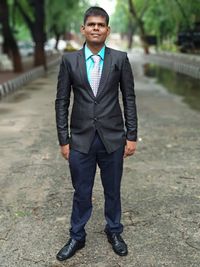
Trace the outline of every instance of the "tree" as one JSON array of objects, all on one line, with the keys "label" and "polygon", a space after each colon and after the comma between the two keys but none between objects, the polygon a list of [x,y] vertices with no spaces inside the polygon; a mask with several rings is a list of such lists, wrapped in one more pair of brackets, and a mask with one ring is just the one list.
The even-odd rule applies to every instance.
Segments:
[{"label": "tree", "polygon": [[[46,59],[44,47],[44,44],[46,40],[45,25],[45,0],[26,0],[29,2],[14,0],[14,4],[18,9],[24,20],[27,26],[30,31],[32,38],[35,44],[34,61],[34,66],[36,66],[43,65],[46,69]],[[30,15],[27,11],[26,13],[25,5],[27,6],[28,3],[28,5]]]},{"label": "tree", "polygon": [[80,25],[81,23],[80,18],[82,18],[83,13],[88,4],[86,0],[76,0],[60,1],[59,4],[56,1],[52,0],[47,0],[46,4],[47,24],[47,31],[50,36],[52,36],[52,35],[56,37],[56,47],[57,49],[57,44],[61,36],[63,36],[68,32],[74,31],[79,32]]},{"label": "tree", "polygon": [[117,2],[114,14],[111,17],[111,24],[112,32],[117,32],[121,34],[122,36],[127,35],[128,35],[128,29],[130,28],[130,24],[132,25],[135,23],[132,21],[132,17],[130,14],[127,3],[124,1],[117,1]]},{"label": "tree", "polygon": [[143,18],[145,29],[149,34],[153,34],[157,36],[160,43],[164,42],[166,39],[171,40],[172,43],[175,43],[177,36],[179,31],[184,29],[188,30],[194,27],[194,21],[200,21],[200,0],[193,1],[181,0],[149,0],[149,6],[144,15]]},{"label": "tree", "polygon": [[114,18],[116,19],[111,19],[112,29],[114,32],[120,30],[121,36],[122,37],[126,36],[128,40],[128,49],[130,49],[132,48],[133,40],[133,34],[135,33],[136,27],[135,23],[128,9],[128,7],[124,2],[118,1],[115,15]]},{"label": "tree", "polygon": [[134,33],[136,33],[137,29],[141,38],[145,53],[149,53],[149,50],[148,45],[146,41],[146,33],[143,21],[143,16],[147,8],[147,6],[148,0],[145,0],[133,2],[133,0],[128,0],[121,2],[123,1],[118,0],[117,3],[115,12],[111,20],[114,32],[115,31],[117,31],[128,36],[128,48],[132,48],[132,38]]},{"label": "tree", "polygon": [[0,22],[2,26],[2,32],[4,40],[3,47],[4,52],[9,55],[11,54],[11,55],[13,62],[13,67],[15,72],[20,72],[23,70],[21,58],[18,48],[17,43],[13,34],[13,32],[10,26],[9,21],[10,16],[9,11],[9,7],[7,1],[8,0],[1,0],[0,3]]},{"label": "tree", "polygon": [[[156,35],[159,45],[163,43],[167,40],[174,46],[179,31],[184,30],[189,30],[194,28],[194,22],[200,22],[200,0],[191,1],[185,0],[128,0],[122,1],[118,0],[117,3],[113,21],[114,21],[114,29],[119,32],[124,32],[128,33],[131,24],[135,33],[138,32],[141,37],[146,52],[148,52],[148,45],[146,41],[146,36],[151,35]],[[127,13],[127,6],[129,11],[132,16],[132,20],[129,25],[129,17]],[[131,38],[129,42],[130,45]]]},{"label": "tree", "polygon": [[128,0],[129,6],[129,10],[130,12],[134,18],[139,29],[140,33],[140,37],[142,41],[143,47],[146,54],[149,54],[149,46],[146,37],[147,36],[144,25],[142,18],[143,15],[146,9],[149,2],[149,0],[144,1],[143,9],[142,10],[140,14],[137,11],[135,6],[133,2],[133,0]]}]

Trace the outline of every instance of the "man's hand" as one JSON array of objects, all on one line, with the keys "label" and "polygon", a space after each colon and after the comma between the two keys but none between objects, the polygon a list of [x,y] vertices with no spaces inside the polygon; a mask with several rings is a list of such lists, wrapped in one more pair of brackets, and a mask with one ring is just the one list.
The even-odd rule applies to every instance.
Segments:
[{"label": "man's hand", "polygon": [[138,142],[132,141],[127,140],[126,143],[125,149],[124,152],[124,158],[127,158],[125,157],[130,156],[134,154],[136,149],[136,143]]},{"label": "man's hand", "polygon": [[70,151],[69,144],[65,145],[64,145],[60,147],[61,149],[61,153],[63,157],[67,160],[69,159],[69,153]]}]

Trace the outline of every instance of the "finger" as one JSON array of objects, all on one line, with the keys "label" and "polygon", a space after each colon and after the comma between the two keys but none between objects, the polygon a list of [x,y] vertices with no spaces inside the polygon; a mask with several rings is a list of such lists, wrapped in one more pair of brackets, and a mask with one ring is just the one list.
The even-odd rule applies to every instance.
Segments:
[{"label": "finger", "polygon": [[68,155],[63,153],[62,152],[62,156],[66,159],[68,159]]},{"label": "finger", "polygon": [[135,149],[131,149],[127,152],[132,155],[133,154],[135,153]]},{"label": "finger", "polygon": [[128,153],[127,150],[124,154],[124,158],[128,157]]},{"label": "finger", "polygon": [[126,154],[127,158],[128,157],[133,155],[135,153],[129,153],[131,152],[127,153]]}]

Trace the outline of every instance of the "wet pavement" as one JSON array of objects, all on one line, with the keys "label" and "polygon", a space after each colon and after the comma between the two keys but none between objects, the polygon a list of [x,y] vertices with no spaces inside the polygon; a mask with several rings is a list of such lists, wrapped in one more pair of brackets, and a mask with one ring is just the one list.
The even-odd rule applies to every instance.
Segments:
[{"label": "wet pavement", "polygon": [[151,64],[145,64],[144,68],[144,72],[146,76],[151,78],[155,78],[158,83],[165,86],[166,89],[170,92],[177,95],[182,96],[182,100],[186,103],[192,108],[200,111],[200,80],[198,79],[192,78],[183,74],[175,72],[171,70],[158,66]]},{"label": "wet pavement", "polygon": [[103,207],[103,193],[98,170],[96,177],[93,196],[94,211],[86,229],[88,234],[86,246],[68,261],[61,263],[55,259],[55,255],[67,240],[73,190],[71,184],[68,163],[60,156],[55,127],[54,104],[57,70],[52,71],[48,76],[35,80],[14,94],[7,97],[0,103],[0,151],[1,155],[0,168],[1,172],[0,183],[0,266],[5,267],[11,266],[22,267],[57,267],[61,266],[76,267],[125,267],[158,267],[162,266],[181,267],[200,267],[200,136],[200,115],[199,111],[192,109],[184,101],[184,97],[167,90],[156,79],[144,76],[139,54],[131,57],[134,63],[139,123],[139,139],[137,153],[132,157],[125,159],[124,175],[122,182],[122,204],[123,208],[122,221],[125,226],[123,236],[129,246],[129,253],[127,257],[119,257],[115,255],[107,241],[103,231],[104,226]]}]

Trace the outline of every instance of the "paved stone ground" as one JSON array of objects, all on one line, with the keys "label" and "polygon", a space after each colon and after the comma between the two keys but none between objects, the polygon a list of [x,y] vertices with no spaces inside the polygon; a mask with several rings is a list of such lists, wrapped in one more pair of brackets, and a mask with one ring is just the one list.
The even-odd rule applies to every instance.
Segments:
[{"label": "paved stone ground", "polygon": [[0,147],[1,158],[0,165],[1,174],[0,183],[0,267],[57,267],[61,266],[78,267],[156,267],[164,266],[177,267],[200,267],[200,166],[199,162],[200,150],[200,114],[190,109],[180,98],[169,93],[152,79],[143,77],[139,57],[133,56],[136,81],[137,99],[139,119],[139,141],[136,155],[125,160],[125,164],[122,188],[123,222],[125,226],[123,236],[129,247],[129,256],[121,258],[114,254],[103,233],[104,224],[103,209],[103,194],[99,174],[97,173],[93,196],[94,212],[87,226],[87,245],[71,259],[63,263],[59,263],[55,258],[55,254],[61,248],[68,238],[69,217],[71,209],[71,202],[73,191],[67,162],[60,157],[55,128],[54,104],[57,69],[52,72],[46,77],[34,81],[12,95],[4,99],[0,104],[0,130],[1,134]]}]

